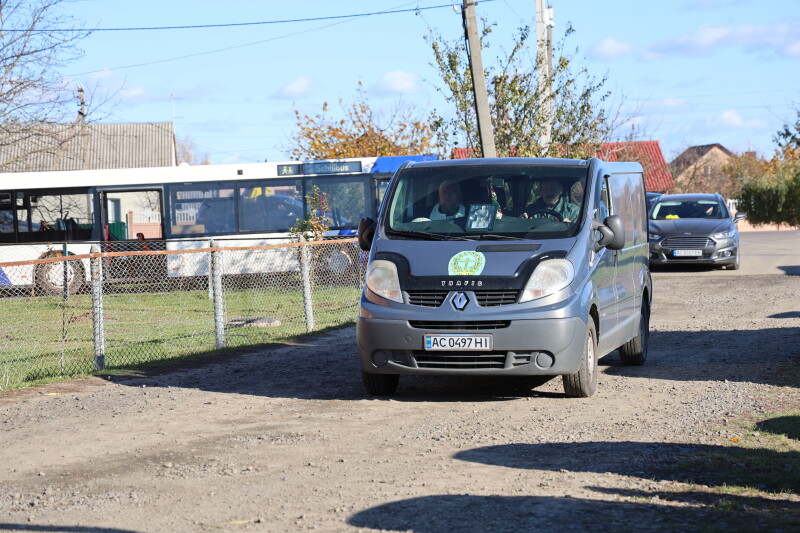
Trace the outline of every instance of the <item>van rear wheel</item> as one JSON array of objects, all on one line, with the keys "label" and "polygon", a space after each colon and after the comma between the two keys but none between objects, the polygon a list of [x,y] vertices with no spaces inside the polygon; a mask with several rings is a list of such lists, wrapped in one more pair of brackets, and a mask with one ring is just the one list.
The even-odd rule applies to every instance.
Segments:
[{"label": "van rear wheel", "polygon": [[395,374],[379,374],[369,373],[362,371],[362,379],[367,393],[371,396],[387,396],[392,395],[395,393],[399,383],[399,375]]},{"label": "van rear wheel", "polygon": [[622,365],[637,366],[643,365],[646,361],[649,344],[649,328],[650,308],[648,302],[643,300],[642,302],[639,328],[638,335],[618,348]]},{"label": "van rear wheel", "polygon": [[576,374],[562,376],[564,389],[567,396],[575,398],[584,397],[590,397],[595,393],[597,386],[598,368],[597,359],[597,347],[596,330],[594,321],[590,318],[586,334],[580,368]]}]

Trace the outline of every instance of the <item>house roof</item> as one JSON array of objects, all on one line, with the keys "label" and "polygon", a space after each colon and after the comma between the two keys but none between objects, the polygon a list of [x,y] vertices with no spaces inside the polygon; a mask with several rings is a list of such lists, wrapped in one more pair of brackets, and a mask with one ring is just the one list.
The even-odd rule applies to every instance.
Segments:
[{"label": "house roof", "polygon": [[692,165],[711,151],[716,148],[718,149],[728,156],[734,156],[733,152],[732,152],[717,142],[713,144],[691,146],[678,155],[671,163],[672,167],[676,169],[680,172]]},{"label": "house roof", "polygon": [[45,125],[32,128],[22,128],[17,132],[0,132],[0,170],[5,172],[48,171],[176,166],[174,129],[170,122],[160,123],[112,124],[91,123],[82,125],[64,124]]},{"label": "house roof", "polygon": [[[658,141],[641,141],[602,143],[596,155],[600,159],[611,162],[618,161],[639,161],[644,170],[646,190],[657,192],[666,192],[674,187],[673,176],[665,160]],[[461,159],[475,156],[476,151],[471,148],[454,148],[452,152],[452,159]]]}]

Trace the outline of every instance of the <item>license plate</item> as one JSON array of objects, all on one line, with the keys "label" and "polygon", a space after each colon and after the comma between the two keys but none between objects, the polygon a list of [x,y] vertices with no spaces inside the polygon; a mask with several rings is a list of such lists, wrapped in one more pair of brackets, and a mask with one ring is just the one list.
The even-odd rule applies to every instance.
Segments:
[{"label": "license plate", "polygon": [[457,334],[428,334],[424,336],[425,344],[425,350],[430,351],[487,351],[492,350],[493,339],[491,335]]},{"label": "license plate", "polygon": [[690,257],[702,256],[703,252],[702,250],[674,250],[673,255],[677,257],[684,256],[692,256]]}]

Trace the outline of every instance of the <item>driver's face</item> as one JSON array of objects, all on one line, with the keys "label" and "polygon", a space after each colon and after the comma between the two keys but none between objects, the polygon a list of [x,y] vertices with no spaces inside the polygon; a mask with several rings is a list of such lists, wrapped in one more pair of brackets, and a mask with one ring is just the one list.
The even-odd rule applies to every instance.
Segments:
[{"label": "driver's face", "polygon": [[540,183],[540,191],[545,204],[552,205],[556,204],[563,190],[561,185],[558,181],[548,180]]},{"label": "driver's face", "polygon": [[456,185],[450,184],[439,187],[439,202],[443,211],[447,212],[451,210],[456,211],[461,203],[461,194],[459,189]]}]

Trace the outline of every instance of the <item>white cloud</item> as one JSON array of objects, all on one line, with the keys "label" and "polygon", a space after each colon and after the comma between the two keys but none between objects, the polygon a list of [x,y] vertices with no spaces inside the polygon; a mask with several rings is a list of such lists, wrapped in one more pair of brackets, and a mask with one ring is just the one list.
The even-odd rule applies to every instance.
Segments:
[{"label": "white cloud", "polygon": [[731,26],[724,26],[709,24],[702,25],[695,30],[661,42],[651,47],[650,51],[657,54],[674,54],[695,55],[699,53],[708,53],[718,48],[725,47],[740,46],[747,52],[756,52],[762,50],[771,50],[781,55],[791,57],[800,57],[800,20],[787,20],[771,24],[755,25],[750,24]]},{"label": "white cloud", "polygon": [[686,106],[688,104],[687,100],[679,98],[665,98],[661,100],[661,106],[668,108],[678,108]]},{"label": "white cloud", "polygon": [[629,56],[632,54],[633,50],[630,44],[609,37],[604,39],[589,50],[590,57],[607,60],[613,60]]},{"label": "white cloud", "polygon": [[419,74],[400,71],[393,71],[385,74],[372,86],[370,92],[383,96],[405,94],[412,94],[421,92],[421,86]]},{"label": "white cloud", "polygon": [[738,110],[733,109],[723,111],[718,117],[710,117],[710,124],[719,126],[719,125],[731,128],[742,129],[761,129],[767,127],[766,121],[759,119],[752,119],[748,120],[744,118]]},{"label": "white cloud", "polygon": [[274,97],[286,99],[297,99],[307,97],[312,93],[314,84],[312,79],[305,76],[301,76],[285,85],[275,93]]}]

